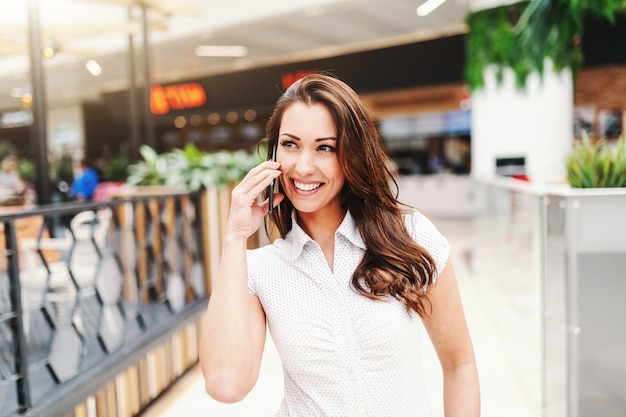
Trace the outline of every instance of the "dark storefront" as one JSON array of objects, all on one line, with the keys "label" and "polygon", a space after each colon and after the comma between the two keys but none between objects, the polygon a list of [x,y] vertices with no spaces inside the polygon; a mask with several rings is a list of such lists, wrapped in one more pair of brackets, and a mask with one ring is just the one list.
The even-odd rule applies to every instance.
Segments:
[{"label": "dark storefront", "polygon": [[[165,114],[154,116],[157,150],[162,151],[174,146],[179,147],[191,141],[205,150],[248,148],[264,136],[264,123],[271,113],[274,103],[287,85],[304,73],[324,71],[334,74],[348,83],[360,94],[382,91],[400,90],[422,86],[462,82],[464,62],[464,34],[440,39],[335,57],[229,73],[198,79],[184,80],[185,84],[200,84],[206,95],[206,101],[200,106],[169,111]],[[130,127],[127,92],[122,91],[103,95],[98,103],[84,103],[86,149],[88,154],[95,157],[105,145],[111,153],[125,155],[129,149]],[[184,118],[185,126],[176,125],[179,116]]]}]

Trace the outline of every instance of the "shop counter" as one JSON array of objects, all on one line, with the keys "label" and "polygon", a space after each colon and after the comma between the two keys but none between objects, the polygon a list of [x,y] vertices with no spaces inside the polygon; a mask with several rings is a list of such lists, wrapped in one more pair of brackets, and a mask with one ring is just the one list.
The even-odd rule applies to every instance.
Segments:
[{"label": "shop counter", "polygon": [[[507,295],[502,311],[512,311],[517,303],[517,323],[530,323],[529,330],[519,345],[531,348],[516,353],[533,359],[538,371],[530,370],[522,381],[531,394],[538,416],[557,417],[583,417],[587,416],[620,417],[626,415],[626,392],[623,388],[626,377],[626,328],[623,324],[626,315],[626,188],[574,189],[565,184],[538,184],[506,178],[475,179],[484,199],[479,216],[494,236],[490,243],[476,242],[477,251],[486,246],[508,252],[510,261],[500,265],[502,278],[517,273],[517,292]],[[515,346],[510,346],[509,352],[516,352]],[[516,326],[515,333],[525,331]]]}]

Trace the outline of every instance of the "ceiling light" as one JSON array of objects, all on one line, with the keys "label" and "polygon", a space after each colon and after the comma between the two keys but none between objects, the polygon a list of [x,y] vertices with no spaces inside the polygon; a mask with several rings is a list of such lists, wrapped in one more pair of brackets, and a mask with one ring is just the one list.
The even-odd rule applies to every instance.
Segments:
[{"label": "ceiling light", "polygon": [[217,113],[211,113],[208,117],[208,121],[210,125],[215,125],[219,124],[221,118],[219,114]]},{"label": "ceiling light", "polygon": [[251,122],[255,120],[257,116],[257,112],[253,109],[249,109],[244,112],[244,118],[247,122]]},{"label": "ceiling light", "polygon": [[184,128],[186,126],[187,122],[186,118],[183,116],[177,116],[174,120],[174,126],[180,129]]},{"label": "ceiling light", "polygon": [[200,114],[196,114],[190,117],[190,124],[195,127],[197,127],[201,125],[202,123],[202,116],[198,115]]},{"label": "ceiling light", "polygon": [[247,47],[234,45],[233,46],[225,45],[201,45],[195,48],[195,55],[201,57],[243,57],[247,55],[248,51]]},{"label": "ceiling light", "polygon": [[53,39],[46,43],[45,43],[41,53],[42,53],[43,58],[47,59],[51,59],[52,58],[57,54],[59,53],[60,47],[59,43],[54,39]]},{"label": "ceiling light", "polygon": [[89,73],[96,77],[101,75],[102,73],[102,68],[98,62],[92,59],[86,62],[85,66]]},{"label": "ceiling light", "polygon": [[238,113],[234,111],[229,111],[225,116],[225,120],[229,123],[233,124],[236,123],[239,117]]},{"label": "ceiling light", "polygon": [[446,1],[447,0],[427,0],[427,1],[417,8],[416,12],[418,16],[422,16],[420,17],[426,16],[429,14]]},{"label": "ceiling light", "polygon": [[45,46],[42,51],[42,54],[44,58],[48,59],[52,58],[55,54],[57,49],[52,46]]},{"label": "ceiling light", "polygon": [[30,108],[33,102],[33,96],[29,93],[24,93],[21,98],[22,104],[25,108]]}]

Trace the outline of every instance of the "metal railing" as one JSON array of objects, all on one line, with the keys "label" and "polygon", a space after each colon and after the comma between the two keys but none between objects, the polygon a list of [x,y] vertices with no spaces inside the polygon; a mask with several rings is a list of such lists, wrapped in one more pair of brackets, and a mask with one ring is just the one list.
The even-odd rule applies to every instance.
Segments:
[{"label": "metal railing", "polygon": [[0,227],[4,228],[0,243],[6,246],[0,253],[0,417],[20,415],[58,416],[71,414],[74,407],[163,340],[173,331],[205,308],[208,297],[208,277],[206,257],[206,225],[203,220],[202,193],[176,193],[163,196],[130,197],[103,203],[69,204],[49,206],[0,215]]}]

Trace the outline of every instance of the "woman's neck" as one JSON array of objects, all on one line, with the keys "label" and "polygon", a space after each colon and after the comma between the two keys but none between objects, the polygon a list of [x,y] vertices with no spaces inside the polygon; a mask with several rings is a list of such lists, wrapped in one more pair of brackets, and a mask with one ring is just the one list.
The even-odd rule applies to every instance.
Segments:
[{"label": "woman's neck", "polygon": [[334,272],[334,237],[337,229],[345,217],[347,209],[341,209],[323,213],[318,212],[312,213],[297,213],[296,219],[301,228],[319,245],[325,257],[330,270]]},{"label": "woman's neck", "polygon": [[296,219],[300,227],[314,240],[319,243],[325,242],[334,240],[334,236],[335,232],[344,219],[347,209],[343,208],[339,210],[334,210],[331,212],[316,212],[310,213],[296,212]]}]

